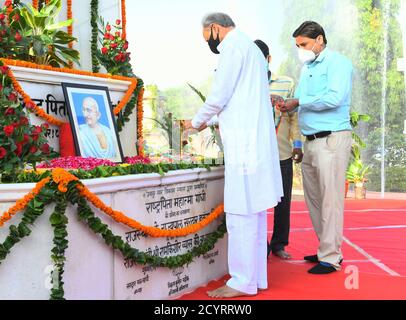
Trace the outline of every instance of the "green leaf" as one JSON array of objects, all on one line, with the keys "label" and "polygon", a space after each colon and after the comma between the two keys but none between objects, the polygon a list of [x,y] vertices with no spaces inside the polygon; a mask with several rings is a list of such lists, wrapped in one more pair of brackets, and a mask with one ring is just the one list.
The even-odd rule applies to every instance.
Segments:
[{"label": "green leaf", "polygon": [[67,224],[68,222],[68,220],[66,216],[62,214],[58,213],[53,213],[50,217],[50,221],[52,226],[63,225]]},{"label": "green leaf", "polygon": [[69,19],[71,20],[68,20],[56,23],[46,26],[46,28],[44,29],[51,31],[72,25],[73,21],[73,19]]},{"label": "green leaf", "polygon": [[31,230],[28,227],[28,226],[23,223],[20,223],[19,227],[18,225],[18,231],[20,235],[20,237],[25,237],[30,235],[31,234]]}]

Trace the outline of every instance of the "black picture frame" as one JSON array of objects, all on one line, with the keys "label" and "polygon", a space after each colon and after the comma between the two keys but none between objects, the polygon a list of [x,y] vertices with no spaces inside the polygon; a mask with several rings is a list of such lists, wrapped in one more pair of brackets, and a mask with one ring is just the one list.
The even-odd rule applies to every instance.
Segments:
[{"label": "black picture frame", "polygon": [[[69,83],[61,83],[66,103],[77,155],[86,158],[90,157],[109,160],[116,163],[122,163],[124,158],[113,111],[108,87]],[[94,110],[97,106],[97,112]]]}]

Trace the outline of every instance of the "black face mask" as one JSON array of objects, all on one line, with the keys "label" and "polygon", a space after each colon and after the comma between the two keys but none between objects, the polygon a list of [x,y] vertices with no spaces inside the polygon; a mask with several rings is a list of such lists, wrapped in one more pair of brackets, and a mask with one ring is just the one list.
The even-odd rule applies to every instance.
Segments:
[{"label": "black face mask", "polygon": [[219,31],[217,34],[217,39],[214,39],[213,34],[213,28],[211,28],[211,34],[209,40],[207,41],[209,46],[211,50],[214,54],[218,54],[220,53],[217,48],[220,43],[219,35]]}]

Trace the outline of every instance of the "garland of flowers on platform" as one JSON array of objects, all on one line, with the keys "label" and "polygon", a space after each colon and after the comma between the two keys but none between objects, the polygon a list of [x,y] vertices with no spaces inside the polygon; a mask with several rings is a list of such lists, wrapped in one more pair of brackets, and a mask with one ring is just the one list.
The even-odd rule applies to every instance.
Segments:
[{"label": "garland of flowers on platform", "polygon": [[99,32],[97,20],[98,18],[98,0],[91,0],[91,13],[90,11],[91,18],[90,22],[92,31],[91,46],[92,68],[92,69],[94,73],[98,73],[100,69],[100,66],[99,61],[97,57],[98,43],[98,34]]},{"label": "garland of flowers on platform", "polygon": [[216,163],[216,159],[204,159],[204,161],[197,161],[194,163],[187,162],[167,163],[150,163],[144,158],[140,157],[126,158],[126,164],[112,165],[102,162],[98,159],[97,163],[93,163],[87,159],[80,159],[77,162],[76,157],[72,159],[71,158],[55,159],[50,161],[51,166],[47,168],[42,168],[35,170],[28,170],[19,174],[15,179],[15,183],[37,183],[43,179],[51,176],[53,168],[65,168],[73,175],[82,180],[86,179],[107,178],[117,176],[123,176],[136,174],[155,173],[163,177],[166,173],[170,171],[191,169],[200,168],[210,171],[211,167],[220,166]]},{"label": "garland of flowers on platform", "polygon": [[[72,0],[67,0],[67,19],[70,20],[72,19]],[[73,36],[73,23],[67,27],[67,31],[69,36]],[[69,48],[72,49],[73,49],[73,42],[69,42],[68,45]],[[73,68],[73,61],[69,61],[69,67],[72,68]]]},{"label": "garland of flowers on platform", "polygon": [[122,35],[125,40],[126,38],[126,29],[127,25],[126,14],[126,2],[125,0],[121,0],[121,5],[122,27]]},{"label": "garland of flowers on platform", "polygon": [[[52,274],[53,286],[50,297],[52,299],[64,299],[63,278],[65,258],[65,252],[68,247],[67,232],[68,219],[65,213],[68,204],[77,205],[77,212],[80,220],[88,225],[91,230],[102,237],[107,245],[121,252],[124,258],[137,264],[159,267],[176,268],[192,262],[194,258],[198,257],[213,249],[217,241],[224,236],[226,231],[225,220],[220,224],[216,231],[206,236],[201,244],[184,254],[164,258],[144,252],[132,247],[119,236],[114,234],[107,225],[97,218],[82,194],[83,186],[79,179],[62,169],[56,169],[52,171],[52,176],[41,180],[31,192],[13,207],[14,211],[18,209],[25,210],[21,221],[18,226],[11,225],[9,234],[4,242],[0,244],[0,263],[5,260],[11,249],[23,238],[31,234],[30,226],[43,214],[47,205],[56,202],[56,206],[49,219],[54,229],[54,246],[51,257],[55,267]],[[13,216],[9,214],[7,218],[4,214],[0,219],[0,227]],[[211,215],[215,215],[224,208],[221,204]],[[176,230],[169,230],[174,232],[170,236],[175,236]],[[192,231],[196,232],[202,228]]]}]

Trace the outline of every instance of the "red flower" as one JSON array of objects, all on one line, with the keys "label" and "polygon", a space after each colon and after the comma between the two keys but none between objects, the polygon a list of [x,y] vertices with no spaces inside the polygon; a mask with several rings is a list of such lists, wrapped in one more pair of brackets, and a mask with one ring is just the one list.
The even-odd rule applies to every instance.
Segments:
[{"label": "red flower", "polygon": [[3,74],[7,74],[9,70],[9,67],[7,66],[0,66],[0,72]]},{"label": "red flower", "polygon": [[111,43],[110,47],[113,49],[117,48],[118,44],[116,43]]},{"label": "red flower", "polygon": [[17,156],[21,156],[23,149],[23,144],[21,143],[17,143],[16,145],[17,149],[14,151]]},{"label": "red flower", "polygon": [[6,0],[4,4],[5,7],[8,7],[12,5],[12,0]]},{"label": "red flower", "polygon": [[127,41],[126,42],[123,46],[123,49],[126,50],[128,49],[129,45]]},{"label": "red flower", "polygon": [[20,20],[20,16],[17,14],[15,14],[12,18],[13,21],[18,22]]},{"label": "red flower", "polygon": [[26,134],[24,134],[23,141],[22,140],[23,144],[25,144],[29,142],[29,140],[30,136]]},{"label": "red flower", "polygon": [[0,159],[3,159],[7,154],[7,152],[5,148],[1,147],[0,148]]},{"label": "red flower", "polygon": [[27,109],[34,110],[36,106],[34,102],[32,101],[27,101],[29,102],[25,102],[25,106]]},{"label": "red flower", "polygon": [[107,23],[106,30],[106,31],[110,32],[111,30],[111,26],[108,24]]},{"label": "red flower", "polygon": [[35,129],[33,130],[33,134],[40,134],[42,131],[42,127],[40,126],[35,126]]},{"label": "red flower", "polygon": [[38,148],[37,147],[33,145],[32,147],[31,145],[29,152],[32,154],[36,153],[38,150]]},{"label": "red flower", "polygon": [[110,38],[110,33],[105,33],[104,38],[105,39],[109,40]]},{"label": "red flower", "polygon": [[32,137],[33,141],[37,141],[39,137],[39,134],[32,134]]},{"label": "red flower", "polygon": [[117,61],[121,61],[122,57],[122,54],[120,53],[116,55],[114,59],[115,59],[115,61],[119,62]]},{"label": "red flower", "polygon": [[5,18],[6,17],[4,13],[1,13],[0,16],[0,21],[3,21]]},{"label": "red flower", "polygon": [[15,35],[15,40],[18,42],[22,40],[22,36],[20,35],[18,31],[17,31]]},{"label": "red flower", "polygon": [[49,130],[49,124],[48,123],[44,123],[40,126],[43,128],[47,130],[48,128]]},{"label": "red flower", "polygon": [[43,153],[48,154],[50,153],[50,148],[48,143],[43,144],[40,148]]},{"label": "red flower", "polygon": [[119,19],[116,20],[116,25],[120,25],[121,24],[121,20]]},{"label": "red flower", "polygon": [[121,37],[121,33],[120,32],[116,32],[115,35],[117,37]]},{"label": "red flower", "polygon": [[17,95],[14,93],[10,93],[8,97],[7,98],[8,100],[13,102],[17,101]]},{"label": "red flower", "polygon": [[105,55],[108,53],[108,48],[104,47],[101,49],[102,54]]},{"label": "red flower", "polygon": [[29,122],[27,117],[22,116],[21,118],[20,116],[20,119],[19,124],[23,126],[28,124]]},{"label": "red flower", "polygon": [[5,114],[6,115],[14,115],[15,113],[15,112],[14,108],[9,107],[9,108],[6,109]]},{"label": "red flower", "polygon": [[10,137],[14,131],[14,126],[12,125],[7,125],[9,126],[5,126],[3,130],[8,138],[9,137]]}]

